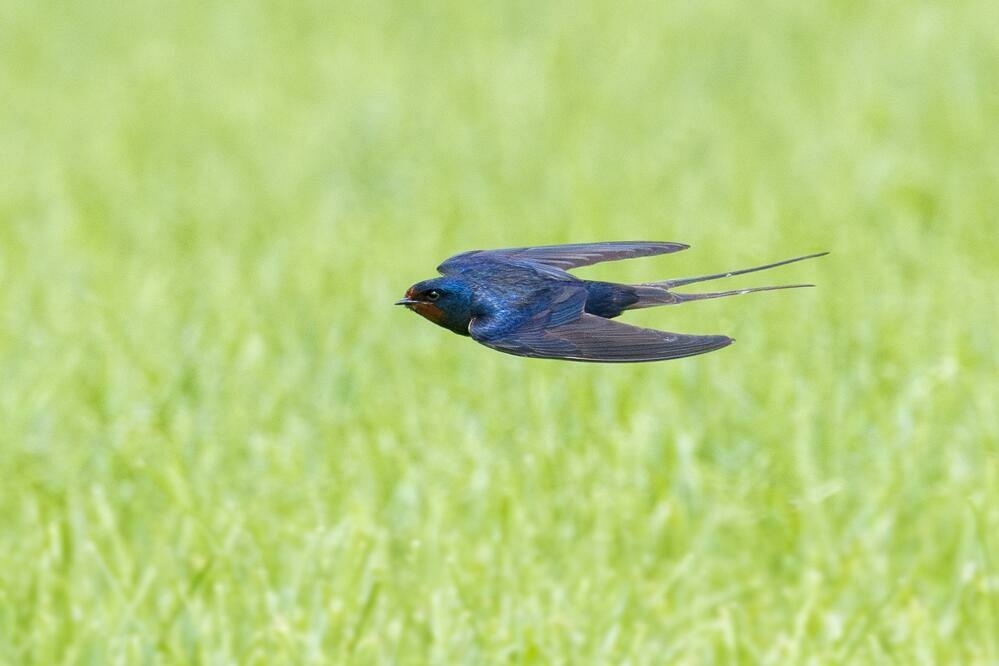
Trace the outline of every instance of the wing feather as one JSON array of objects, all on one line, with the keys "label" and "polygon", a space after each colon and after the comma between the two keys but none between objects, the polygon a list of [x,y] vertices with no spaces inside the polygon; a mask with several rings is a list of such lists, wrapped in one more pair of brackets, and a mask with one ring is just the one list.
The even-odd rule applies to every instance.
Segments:
[{"label": "wing feather", "polygon": [[658,255],[676,252],[689,248],[686,244],[669,242],[633,241],[612,241],[604,242],[469,251],[448,258],[437,268],[440,273],[447,274],[459,271],[465,267],[471,258],[495,258],[513,261],[523,261],[565,270],[607,261],[612,261]]},{"label": "wing feather", "polygon": [[582,314],[577,320],[554,327],[538,326],[537,319],[529,320],[522,326],[510,330],[499,336],[482,334],[489,328],[473,321],[470,331],[471,336],[482,344],[503,352],[528,357],[614,363],[659,361],[696,355],[720,349],[735,341],[724,335],[688,335],[637,327],[588,314]]}]

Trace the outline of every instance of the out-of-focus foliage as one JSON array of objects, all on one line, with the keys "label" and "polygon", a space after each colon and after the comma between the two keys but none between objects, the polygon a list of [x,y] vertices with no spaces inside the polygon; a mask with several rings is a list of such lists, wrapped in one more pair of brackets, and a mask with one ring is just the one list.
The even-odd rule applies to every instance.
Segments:
[{"label": "out-of-focus foliage", "polygon": [[[993,2],[565,2],[561,3],[139,2],[128,3],[5,3],[0,13],[0,656],[4,663],[609,663],[996,663],[999,658],[999,368],[995,357],[999,322],[999,5]],[[649,366],[598,366],[532,361],[496,354],[390,305],[447,255],[470,248],[630,238],[690,242],[691,252],[581,270],[583,276],[639,281],[732,269],[823,249],[830,257],[724,285],[814,281],[818,288],[631,313],[627,320],[672,331],[732,334],[737,345],[709,356]]]}]

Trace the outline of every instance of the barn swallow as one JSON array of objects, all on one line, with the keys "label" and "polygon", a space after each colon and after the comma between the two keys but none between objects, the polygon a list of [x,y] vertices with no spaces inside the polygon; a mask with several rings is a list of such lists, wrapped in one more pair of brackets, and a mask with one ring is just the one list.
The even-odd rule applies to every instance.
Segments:
[{"label": "barn swallow", "polygon": [[613,241],[593,243],[468,251],[448,258],[437,269],[442,276],[413,284],[398,303],[436,324],[499,351],[527,357],[614,363],[659,361],[707,353],[730,345],[734,340],[726,335],[690,335],[643,328],[612,321],[626,310],[674,304],[754,292],[815,286],[808,284],[756,287],[720,292],[689,294],[673,292],[677,287],[759,271],[825,255],[817,253],[752,268],[701,276],[635,284],[625,284],[579,279],[566,271],[602,262],[672,253],[689,248],[687,244],[666,242]]}]

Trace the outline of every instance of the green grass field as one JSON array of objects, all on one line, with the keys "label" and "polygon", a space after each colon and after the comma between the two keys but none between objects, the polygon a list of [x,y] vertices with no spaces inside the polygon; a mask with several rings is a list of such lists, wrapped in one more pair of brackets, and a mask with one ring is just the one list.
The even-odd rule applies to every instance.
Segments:
[{"label": "green grass field", "polygon": [[[122,3],[5,2],[0,15],[0,664],[999,664],[999,39],[999,4],[985,0],[913,2],[498,3]],[[831,256],[722,285],[815,282],[819,287],[630,313],[626,321],[675,331],[730,334],[738,344],[708,356],[656,364],[610,366],[533,361],[491,352],[390,304],[446,256],[465,249],[612,239],[676,240],[694,245],[687,253],[583,269],[580,276],[643,281],[744,267],[823,249]]]}]

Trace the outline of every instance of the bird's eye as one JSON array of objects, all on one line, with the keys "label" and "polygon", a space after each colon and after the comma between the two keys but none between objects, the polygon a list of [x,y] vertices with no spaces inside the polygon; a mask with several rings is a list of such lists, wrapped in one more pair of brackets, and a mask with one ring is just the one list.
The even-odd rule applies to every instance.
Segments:
[{"label": "bird's eye", "polygon": [[440,292],[437,290],[431,290],[426,293],[426,299],[432,302],[438,300],[440,296]]}]

